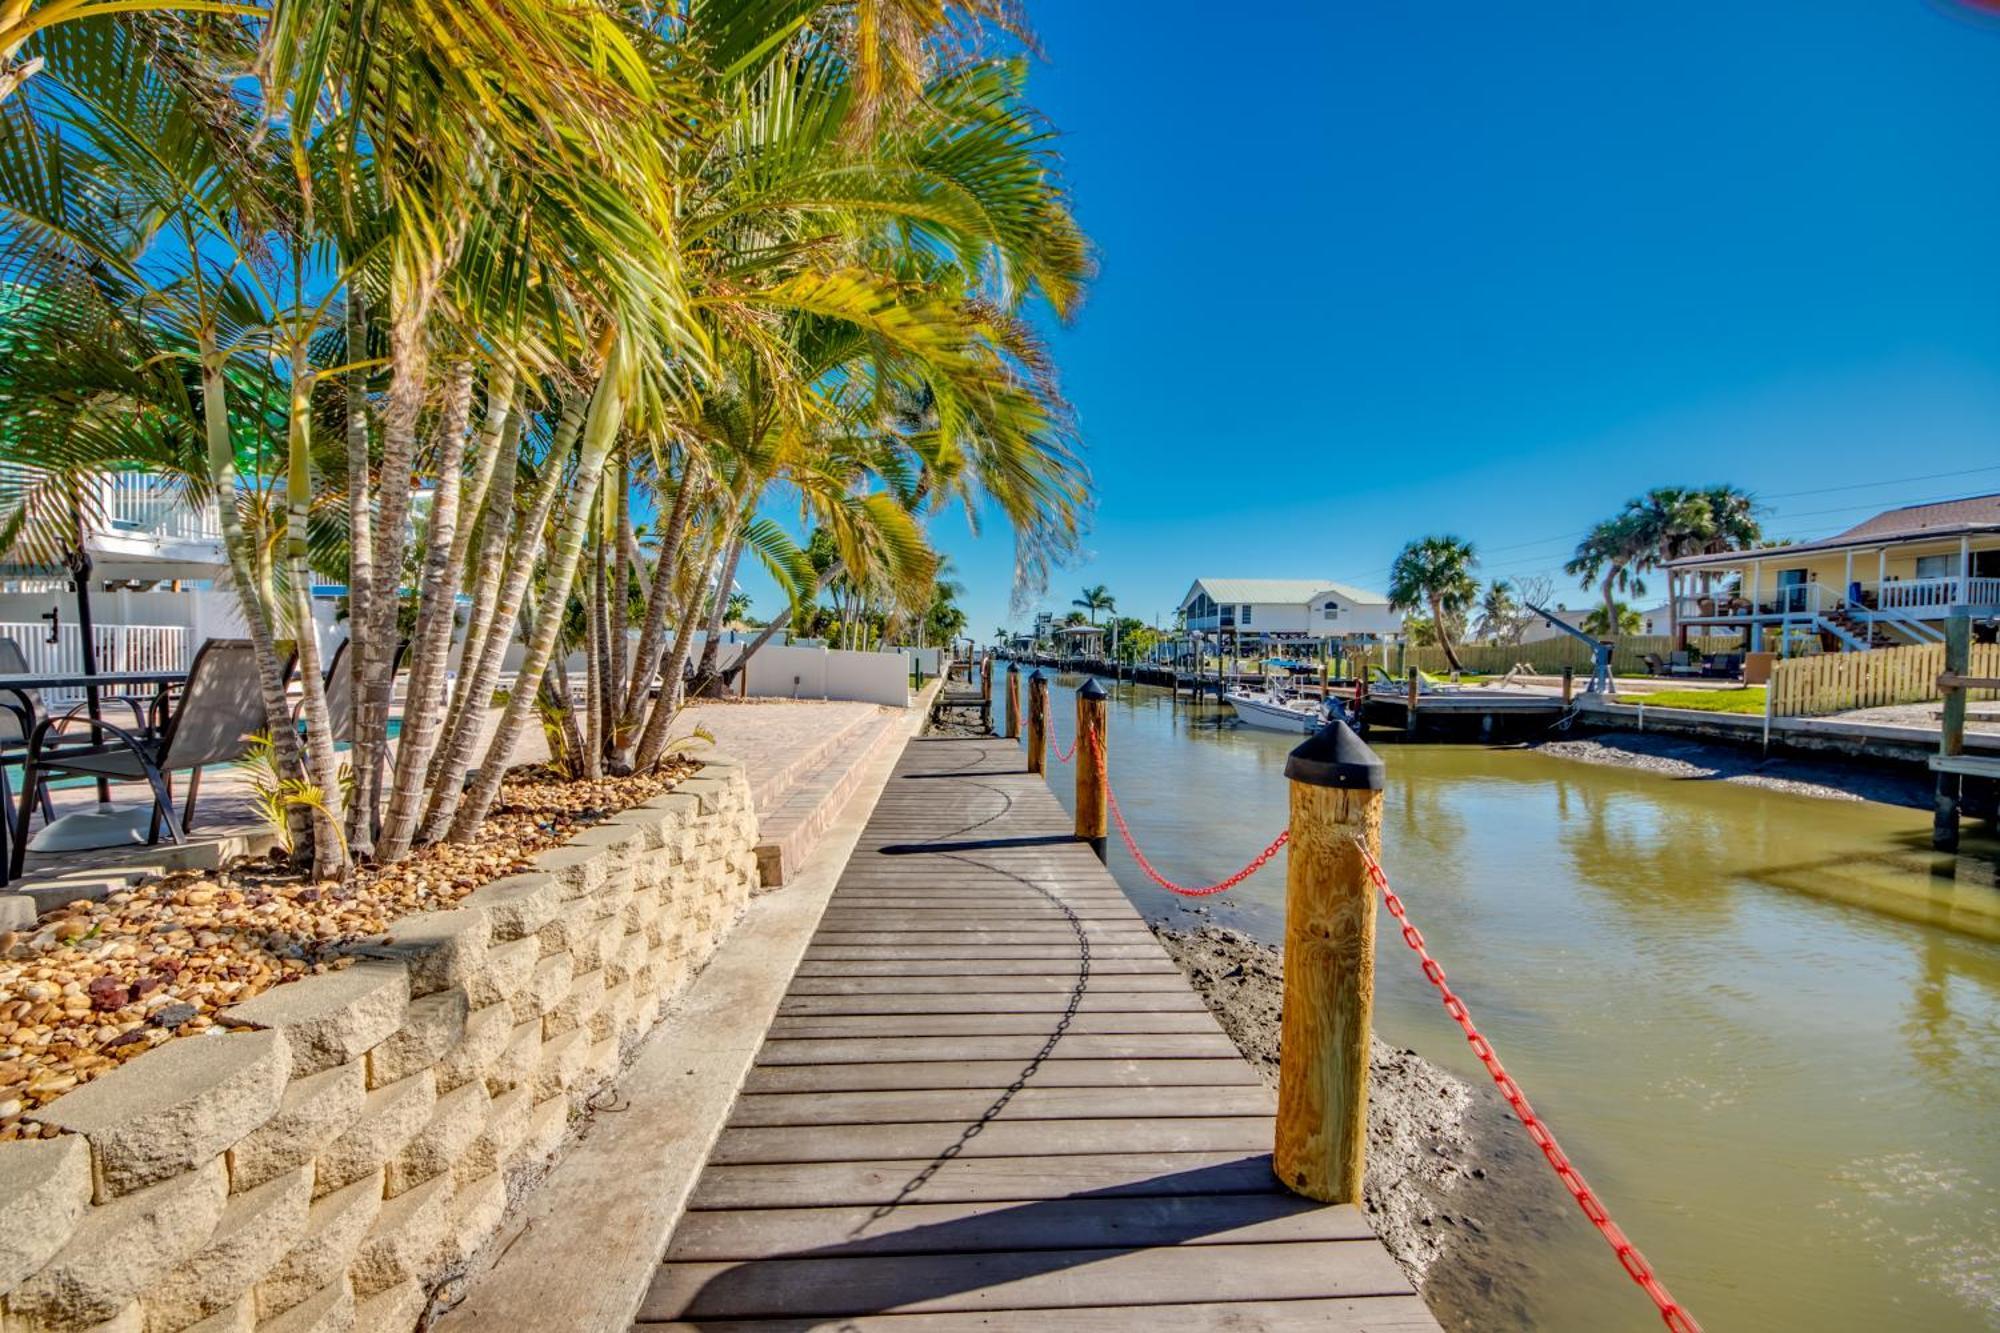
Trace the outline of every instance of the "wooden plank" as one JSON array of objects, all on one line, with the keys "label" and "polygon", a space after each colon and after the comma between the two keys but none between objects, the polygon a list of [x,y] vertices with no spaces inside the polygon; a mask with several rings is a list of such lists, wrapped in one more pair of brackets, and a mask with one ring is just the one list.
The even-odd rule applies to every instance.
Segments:
[{"label": "wooden plank", "polygon": [[[941,983],[937,976],[832,975],[796,977],[788,994],[792,996],[926,993],[935,992]],[[1042,993],[1052,991],[1067,993],[1075,988],[1076,974],[943,974],[956,977],[965,994]],[[1117,992],[1158,992],[1187,993],[1186,979],[1178,972],[1099,974],[1093,971],[1086,994],[1101,994]]]},{"label": "wooden plank", "polygon": [[[1049,1034],[1063,1019],[1061,1011],[1033,1013],[913,1014],[779,1017],[768,1030],[770,1038],[862,1038],[883,1035],[921,1036]],[[1129,1013],[1077,1012],[1064,1026],[1065,1035],[1111,1035],[1145,1033],[1210,1033],[1218,1030],[1214,1019],[1205,1012]]]},{"label": "wooden plank", "polygon": [[[1421,1298],[1412,1295],[1339,1299],[1147,1305],[1136,1322],[1148,1333],[1210,1333],[1225,1329],[1235,1333],[1319,1333],[1339,1329],[1361,1330],[1365,1333],[1436,1333],[1438,1325]],[[980,1312],[848,1316],[838,1320],[839,1333],[995,1333],[1000,1328],[992,1314]],[[1133,1333],[1136,1311],[1123,1305],[1038,1310],[1025,1320],[1037,1333]],[[738,1321],[705,1319],[700,1322],[644,1323],[646,1333],[801,1333],[798,1319]]]},{"label": "wooden plank", "polygon": [[781,1258],[745,1263],[681,1263],[662,1267],[640,1310],[642,1320],[848,1315],[965,1310],[999,1311],[1121,1304],[1139,1305],[1245,1299],[1300,1299],[1412,1294],[1407,1280],[1378,1242],[1317,1241],[1231,1247],[1226,1262],[1193,1264],[1179,1248],[1043,1250],[925,1256]]},{"label": "wooden plank", "polygon": [[[1284,1193],[1272,1173],[1269,1154],[1232,1153],[1121,1154],[968,1159],[947,1161],[923,1183],[922,1198],[931,1203],[1062,1198],[1088,1193],[1096,1197],[1260,1192]],[[820,1206],[877,1206],[900,1201],[914,1170],[909,1161],[710,1166],[698,1181],[688,1204],[691,1209],[782,1207],[809,1200]]]},{"label": "wooden plank", "polygon": [[[756,1058],[758,1067],[798,1065],[820,1066],[850,1063],[1028,1061],[1041,1053],[1046,1040],[1043,1034],[975,1037],[902,1037],[770,1039]],[[1231,1041],[1218,1030],[1205,1033],[1137,1034],[1111,1036],[1063,1036],[1047,1054],[1050,1061],[1084,1060],[1241,1059]]]},{"label": "wooden plank", "polygon": [[[1033,944],[983,945],[974,942],[921,945],[853,945],[829,942],[811,945],[804,954],[806,961],[993,960],[1045,960],[1058,963],[1075,960],[1079,955],[1079,943],[1074,939]],[[1165,958],[1160,946],[1150,939],[1140,943],[1093,943],[1090,949],[1091,960],[1110,959],[1147,960]]]},{"label": "wooden plank", "polygon": [[[761,1064],[752,1068],[744,1082],[745,1092],[871,1091],[912,1089],[1005,1088],[1021,1073],[1024,1060],[933,1060],[929,1061],[804,1065]],[[1182,1059],[1066,1059],[1045,1061],[1034,1073],[1034,1083],[1041,1087],[1263,1086],[1249,1068],[1233,1051],[1230,1058]]]},{"label": "wooden plank", "polygon": [[[842,995],[792,994],[781,1003],[780,1017],[901,1014],[910,1015],[1061,1013],[1068,1007],[1069,997],[1062,991],[1043,992],[875,994]],[[1195,1013],[1207,1010],[1201,999],[1190,992],[1156,991],[1104,991],[1091,987],[1078,1000],[1079,1013]]]},{"label": "wooden plank", "polygon": [[[1054,959],[1001,959],[979,960],[976,967],[969,966],[966,959],[891,959],[883,960],[807,960],[800,965],[799,977],[984,977],[1014,975],[1050,976],[1059,975]],[[1103,976],[1152,974],[1169,978],[1179,985],[1186,985],[1183,974],[1161,954],[1152,959],[1110,958],[1092,961],[1091,985]]]},{"label": "wooden plank", "polygon": [[847,1254],[911,1254],[1008,1250],[1190,1245],[1366,1239],[1374,1234],[1355,1206],[1323,1206],[1290,1194],[1264,1192],[1241,1194],[1073,1198],[1036,1202],[904,1203],[885,1218],[863,1206],[701,1211],[690,1214],[673,1238],[667,1261],[720,1261],[828,1249]]},{"label": "wooden plank", "polygon": [[818,1126],[731,1127],[722,1132],[708,1160],[714,1164],[888,1160],[929,1161],[954,1148],[958,1158],[1034,1156],[1061,1154],[1094,1155],[1113,1152],[1256,1152],[1271,1146],[1273,1125],[1268,1115],[1140,1119],[1083,1119],[1064,1121],[1057,1136],[1044,1123],[1011,1120],[917,1122],[842,1126],[837,1134]]},{"label": "wooden plank", "polygon": [[[903,1091],[739,1095],[729,1124],[747,1126],[879,1124],[944,1120],[976,1120],[987,1112],[996,1098],[992,1088]],[[1008,1120],[1057,1120],[1083,1118],[1271,1115],[1275,1109],[1275,1095],[1263,1086],[1199,1087],[1124,1087],[1054,1088],[1028,1086],[1015,1093],[1002,1112]]]}]

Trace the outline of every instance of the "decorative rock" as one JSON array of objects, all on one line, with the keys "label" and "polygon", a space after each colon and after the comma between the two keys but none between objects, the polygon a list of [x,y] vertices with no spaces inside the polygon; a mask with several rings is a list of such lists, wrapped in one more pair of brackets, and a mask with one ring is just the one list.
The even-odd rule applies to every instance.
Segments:
[{"label": "decorative rock", "polygon": [[200,1168],[88,1210],[66,1245],[48,1264],[8,1293],[9,1319],[24,1319],[29,1327],[87,1325],[111,1319],[162,1276],[201,1248],[225,1210],[227,1171],[219,1157]]},{"label": "decorative rock", "polygon": [[590,1051],[589,1032],[579,1029],[573,1029],[545,1042],[541,1050],[541,1064],[535,1084],[537,1100],[543,1100],[559,1097],[573,1087],[585,1067]]},{"label": "decorative rock", "polygon": [[405,1281],[356,1303],[353,1327],[357,1333],[410,1333],[429,1302],[424,1289],[416,1283]]},{"label": "decorative rock", "polygon": [[267,1031],[186,1039],[164,1045],[55,1100],[29,1118],[85,1136],[92,1148],[96,1198],[100,1203],[188,1171],[222,1153],[271,1116],[280,1104],[292,1058],[283,1033]]},{"label": "decorative rock", "polygon": [[367,1094],[362,1114],[355,1124],[325,1149],[318,1158],[315,1197],[321,1197],[383,1167],[426,1125],[436,1100],[434,1076],[426,1071]]},{"label": "decorative rock", "polygon": [[527,986],[530,977],[543,952],[544,939],[539,934],[489,948],[486,957],[486,965],[468,988],[468,995],[473,1008],[483,1008],[508,1001]]},{"label": "decorative rock", "polygon": [[464,909],[486,912],[493,944],[518,940],[536,933],[557,914],[563,895],[555,879],[549,875],[530,872],[506,877],[480,888],[463,900]]},{"label": "decorative rock", "polygon": [[439,1097],[428,1124],[388,1165],[385,1194],[392,1199],[425,1181],[449,1171],[454,1161],[467,1151],[480,1136],[486,1125],[489,1099],[483,1084],[475,1081]]},{"label": "decorative rock", "polygon": [[228,1154],[232,1192],[242,1192],[261,1184],[294,1167],[309,1162],[320,1149],[346,1131],[362,1115],[366,1094],[363,1062],[358,1060],[310,1075],[292,1079],[274,1116],[231,1149]]},{"label": "decorative rock", "polygon": [[431,994],[410,1003],[402,1026],[367,1054],[368,1082],[371,1089],[394,1083],[433,1066],[462,1040],[469,1007],[468,997],[463,989],[453,988]]},{"label": "decorative rock", "polygon": [[492,1098],[489,1104],[484,1128],[478,1137],[452,1165],[454,1180],[461,1182],[475,1180],[506,1167],[515,1151],[527,1135],[534,1104],[531,1089],[515,1087]]},{"label": "decorative rock", "polygon": [[380,1214],[383,1200],[384,1175],[377,1171],[310,1204],[303,1237],[266,1274],[254,1290],[259,1317],[270,1319],[323,1296],[329,1287],[345,1288],[345,1271]]},{"label": "decorative rock", "polygon": [[535,870],[549,875],[557,882],[565,899],[575,898],[594,891],[602,884],[611,868],[608,857],[596,847],[565,846],[541,853],[534,857],[532,863]]},{"label": "decorative rock", "polygon": [[143,1298],[149,1327],[179,1329],[228,1308],[253,1288],[305,1234],[312,1181],[311,1167],[300,1167],[229,1201],[211,1237],[199,1252],[148,1286]]},{"label": "decorative rock", "polygon": [[414,914],[396,921],[389,935],[357,947],[356,951],[367,957],[403,961],[409,971],[411,997],[422,997],[454,987],[465,987],[482,967],[489,944],[489,926],[484,913],[472,909]]},{"label": "decorative rock", "polygon": [[61,1249],[89,1205],[92,1192],[89,1148],[83,1139],[72,1136],[53,1139],[0,1142],[0,1220],[0,1291],[6,1290],[47,1263]]},{"label": "decorative rock", "polygon": [[366,1298],[408,1282],[421,1281],[445,1236],[451,1190],[450,1175],[441,1175],[384,1203],[376,1223],[358,1251],[349,1271],[357,1297]]},{"label": "decorative rock", "polygon": [[283,1030],[291,1043],[293,1075],[298,1078],[358,1059],[401,1026],[411,993],[406,970],[396,962],[364,960],[344,969],[310,977],[271,990],[226,1011],[230,1021]]},{"label": "decorative rock", "polygon": [[257,1333],[351,1333],[356,1327],[356,1306],[350,1286],[344,1275],[305,1300],[258,1326]]},{"label": "decorative rock", "polygon": [[434,1067],[440,1094],[483,1077],[501,1056],[513,1034],[514,1026],[511,1008],[503,1004],[494,1004],[472,1012],[465,1020],[463,1037],[459,1044]]},{"label": "decorative rock", "polygon": [[38,914],[36,901],[27,895],[19,894],[0,894],[0,930],[31,932],[35,926]]}]

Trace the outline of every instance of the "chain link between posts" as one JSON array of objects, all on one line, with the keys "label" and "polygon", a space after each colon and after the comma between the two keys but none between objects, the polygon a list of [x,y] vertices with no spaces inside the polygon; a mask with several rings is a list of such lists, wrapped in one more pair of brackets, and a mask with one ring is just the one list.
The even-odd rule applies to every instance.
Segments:
[{"label": "chain link between posts", "polygon": [[1612,1248],[1624,1270],[1655,1304],[1666,1326],[1677,1333],[1702,1333],[1696,1321],[1671,1295],[1642,1254],[1622,1232],[1525,1097],[1523,1090],[1505,1069],[1489,1041],[1477,1030],[1464,1003],[1448,985],[1444,971],[1428,952],[1422,935],[1410,920],[1400,898],[1391,888],[1386,874],[1361,837],[1353,839],[1363,858],[1371,881],[1382,894],[1387,909],[1400,925],[1403,940],[1420,959],[1423,973],[1439,993],[1445,1011],[1462,1028],[1467,1040],[1533,1141],[1585,1215]]}]

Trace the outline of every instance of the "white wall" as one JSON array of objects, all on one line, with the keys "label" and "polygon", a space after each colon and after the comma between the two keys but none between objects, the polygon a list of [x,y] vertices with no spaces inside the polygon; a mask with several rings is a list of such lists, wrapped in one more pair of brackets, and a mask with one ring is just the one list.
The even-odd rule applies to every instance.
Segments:
[{"label": "white wall", "polygon": [[910,659],[900,653],[871,653],[811,647],[767,645],[749,660],[747,693],[754,697],[851,700],[901,707],[909,706]]}]

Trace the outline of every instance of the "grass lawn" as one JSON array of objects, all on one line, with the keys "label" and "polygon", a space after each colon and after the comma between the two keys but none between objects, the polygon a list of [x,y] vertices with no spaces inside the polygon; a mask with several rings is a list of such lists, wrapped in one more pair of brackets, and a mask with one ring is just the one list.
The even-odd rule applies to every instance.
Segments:
[{"label": "grass lawn", "polygon": [[1763,715],[1767,690],[1763,685],[1730,689],[1710,690],[1671,690],[1614,697],[1614,702],[1628,705],[1645,704],[1653,706],[1748,715]]}]

